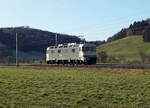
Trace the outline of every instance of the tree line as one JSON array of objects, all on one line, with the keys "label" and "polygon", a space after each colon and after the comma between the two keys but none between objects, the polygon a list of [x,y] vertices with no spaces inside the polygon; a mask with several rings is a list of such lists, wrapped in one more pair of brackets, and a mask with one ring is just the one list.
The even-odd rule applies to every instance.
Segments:
[{"label": "tree line", "polygon": [[122,29],[122,30],[111,37],[110,36],[107,40],[107,42],[110,42],[121,39],[125,37],[133,35],[133,36],[136,35],[142,35],[143,36],[143,40],[146,42],[150,42],[150,19],[146,19],[148,20],[137,21],[139,22],[136,21],[127,28]]}]

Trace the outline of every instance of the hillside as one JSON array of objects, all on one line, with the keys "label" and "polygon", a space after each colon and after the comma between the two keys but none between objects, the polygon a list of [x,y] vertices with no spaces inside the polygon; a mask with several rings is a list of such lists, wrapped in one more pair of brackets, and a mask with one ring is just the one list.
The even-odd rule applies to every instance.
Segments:
[{"label": "hillside", "polygon": [[128,36],[134,36],[139,35],[143,36],[145,33],[145,32],[149,35],[147,36],[146,37],[144,35],[145,39],[144,37],[144,41],[149,41],[150,41],[150,39],[148,40],[148,38],[147,37],[150,37],[150,32],[149,34],[150,30],[150,19],[145,19],[147,20],[137,21],[136,21],[127,28],[125,28],[121,29],[121,31],[115,34],[111,37],[110,36],[107,40],[107,42],[110,42],[121,39]]},{"label": "hillside", "polygon": [[[20,52],[21,51],[26,52],[33,51],[44,52],[46,47],[53,45],[55,45],[55,33],[50,32],[37,29],[35,29],[27,27],[17,27],[13,28],[0,28],[0,42],[13,49],[15,49],[15,36],[16,32],[18,33],[19,45]],[[69,35],[62,34],[58,34],[58,43],[64,43],[73,42],[77,42],[77,43],[81,41],[78,37]]]},{"label": "hillside", "polygon": [[[4,57],[10,56],[13,58],[15,58],[15,47],[16,43],[15,35],[16,37],[16,32],[18,33],[19,47],[19,57],[22,59],[30,59],[34,56],[35,58],[44,59],[45,55],[46,48],[49,46],[54,45],[55,45],[55,33],[32,28],[26,27],[22,26],[24,27],[5,28],[0,28],[0,59],[2,59]],[[62,34],[57,34],[58,38],[58,42],[59,44],[66,43],[70,43],[74,42],[78,43],[81,42],[81,39],[75,36],[68,35]]]},{"label": "hillside", "polygon": [[106,51],[109,56],[123,56],[127,58],[128,59],[139,59],[140,57],[139,52],[141,51],[148,55],[150,55],[150,43],[146,42],[144,42],[142,37],[141,35],[138,35],[134,36],[129,36],[122,39],[118,40],[108,43],[102,45],[98,47],[97,48],[97,53],[101,51]]}]

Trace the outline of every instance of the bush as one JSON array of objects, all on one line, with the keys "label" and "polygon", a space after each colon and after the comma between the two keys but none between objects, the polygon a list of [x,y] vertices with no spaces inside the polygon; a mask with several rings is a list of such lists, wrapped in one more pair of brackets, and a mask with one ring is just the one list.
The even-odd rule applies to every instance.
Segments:
[{"label": "bush", "polygon": [[150,42],[150,29],[146,29],[143,33],[143,38],[144,42]]},{"label": "bush", "polygon": [[107,62],[107,57],[108,57],[106,52],[104,51],[102,51],[98,53],[98,62],[105,63]]}]

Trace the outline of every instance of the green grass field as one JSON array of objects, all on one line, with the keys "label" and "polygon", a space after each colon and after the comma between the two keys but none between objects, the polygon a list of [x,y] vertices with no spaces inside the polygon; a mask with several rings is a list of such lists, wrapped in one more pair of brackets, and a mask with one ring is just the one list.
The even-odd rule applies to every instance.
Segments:
[{"label": "green grass field", "polygon": [[144,52],[145,54],[150,55],[150,43],[144,42],[142,36],[129,36],[127,37],[119,40],[113,41],[113,42],[102,45],[97,48],[97,52],[99,52],[103,50],[104,51],[106,51],[109,56],[118,56],[122,55],[126,57],[128,59],[140,59],[139,52],[140,51]]},{"label": "green grass field", "polygon": [[107,69],[73,68],[49,68],[21,67],[17,68],[13,67],[0,67],[0,107],[13,108],[61,108],[59,107],[66,108],[107,108],[150,108],[150,70],[139,70],[117,69]]}]

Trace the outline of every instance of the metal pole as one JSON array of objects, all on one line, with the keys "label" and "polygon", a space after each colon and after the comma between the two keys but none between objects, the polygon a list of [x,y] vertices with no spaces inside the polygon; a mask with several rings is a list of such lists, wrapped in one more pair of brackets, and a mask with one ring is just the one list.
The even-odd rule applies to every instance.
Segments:
[{"label": "metal pole", "polygon": [[56,32],[55,41],[56,47],[57,45],[57,34]]},{"label": "metal pole", "polygon": [[16,32],[16,66],[18,66],[18,34]]}]

